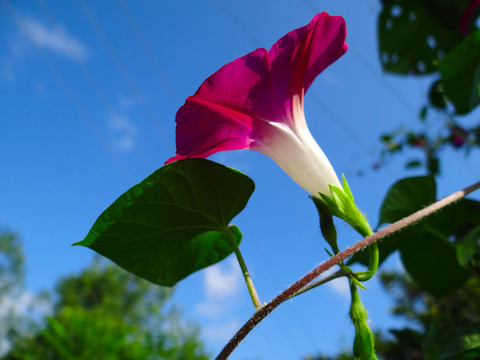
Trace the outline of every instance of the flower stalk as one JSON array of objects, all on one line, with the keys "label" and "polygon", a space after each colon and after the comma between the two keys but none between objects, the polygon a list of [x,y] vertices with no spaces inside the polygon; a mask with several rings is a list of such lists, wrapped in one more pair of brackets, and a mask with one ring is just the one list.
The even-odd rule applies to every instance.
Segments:
[{"label": "flower stalk", "polygon": [[237,243],[228,229],[225,233],[227,237],[228,241],[232,248],[235,254],[240,267],[251,298],[253,304],[256,310],[259,310],[263,306],[260,300],[252,279],[249,272],[240,250]]}]

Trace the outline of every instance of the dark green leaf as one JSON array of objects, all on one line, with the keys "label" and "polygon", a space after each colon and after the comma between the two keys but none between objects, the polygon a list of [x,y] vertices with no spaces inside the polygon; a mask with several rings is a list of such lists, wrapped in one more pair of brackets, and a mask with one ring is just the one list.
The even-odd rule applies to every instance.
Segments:
[{"label": "dark green leaf", "polygon": [[327,205],[321,200],[317,198],[312,196],[311,198],[315,205],[319,215],[320,223],[320,228],[323,236],[327,242],[330,246],[334,254],[337,254],[339,251],[337,243],[337,236],[336,229],[334,224],[332,215]]},{"label": "dark green leaf", "polygon": [[470,199],[463,199],[449,206],[427,219],[429,226],[444,234],[446,236],[454,235],[458,237],[462,237],[469,233],[473,229],[480,224],[480,202]]},{"label": "dark green leaf", "polygon": [[428,107],[427,106],[423,106],[420,111],[419,113],[419,117],[421,121],[425,121],[427,116],[428,111]]},{"label": "dark green leaf", "polygon": [[[410,229],[400,232],[381,240],[378,244],[379,252],[379,265],[383,263],[394,251],[398,250],[401,245],[403,241],[408,240],[414,230],[413,229]],[[354,254],[346,264],[349,265],[355,263],[360,263],[368,267],[369,261],[369,251],[365,249],[361,251]]]},{"label": "dark green leaf", "polygon": [[476,256],[480,258],[480,225],[477,226],[461,240],[461,242],[457,244],[457,255],[458,261],[460,265],[465,266],[471,262],[475,263],[475,258]]},{"label": "dark green leaf", "polygon": [[429,174],[434,175],[439,174],[440,172],[440,162],[438,156],[437,158],[433,152],[429,152],[427,160],[427,167]]},{"label": "dark green leaf", "polygon": [[404,166],[408,169],[416,168],[422,165],[422,162],[418,160],[412,160],[408,162],[406,162],[408,163]]},{"label": "dark green leaf", "polygon": [[472,33],[464,39],[460,45],[453,50],[443,59],[439,62],[439,69],[442,76],[442,82],[446,96],[453,103],[458,114],[465,114],[471,111],[479,102],[480,64],[480,30]]},{"label": "dark green leaf", "polygon": [[480,356],[480,323],[477,322],[457,333],[448,343],[445,350],[441,355],[440,359],[444,360],[451,359],[478,359]]},{"label": "dark green leaf", "polygon": [[156,284],[171,286],[192,273],[222,260],[233,251],[227,240],[232,239],[240,244],[242,235],[237,227],[228,224],[244,208],[254,189],[254,182],[245,175],[237,171],[205,159],[187,159],[165,165],[122,195],[100,215],[85,239],[75,244],[86,246],[109,258],[125,269]]},{"label": "dark green leaf", "polygon": [[390,0],[384,4],[378,23],[379,55],[384,71],[403,74],[426,74],[436,71],[435,61],[455,47],[463,39],[458,30],[458,24],[461,12],[469,2],[465,0],[439,1],[425,0]]},{"label": "dark green leaf", "polygon": [[430,104],[434,107],[438,109],[444,109],[447,105],[445,97],[443,85],[441,81],[442,80],[437,80],[431,85],[428,96]]},{"label": "dark green leaf", "polygon": [[392,140],[393,136],[390,134],[385,134],[381,136],[380,140],[383,142],[390,142]]},{"label": "dark green leaf", "polygon": [[408,239],[404,239],[399,245],[402,261],[407,271],[415,282],[424,290],[436,296],[444,296],[456,290],[469,278],[470,273],[458,264],[455,246],[442,236],[432,231],[418,229],[414,232],[412,232]]},{"label": "dark green leaf", "polygon": [[[415,231],[427,227],[434,229],[446,237],[452,236],[462,237],[473,231],[480,223],[480,202],[469,199],[463,199],[430,216],[415,226],[386,238],[379,242],[380,260],[380,264],[392,253],[398,249],[404,241],[408,241],[410,237],[415,236]],[[347,264],[358,262],[368,266],[368,252],[362,251],[354,255]]]},{"label": "dark green leaf", "polygon": [[389,189],[380,209],[379,224],[392,223],[401,219],[427,206],[436,201],[436,186],[434,178],[430,176],[425,176],[423,177],[412,177],[400,180]]}]

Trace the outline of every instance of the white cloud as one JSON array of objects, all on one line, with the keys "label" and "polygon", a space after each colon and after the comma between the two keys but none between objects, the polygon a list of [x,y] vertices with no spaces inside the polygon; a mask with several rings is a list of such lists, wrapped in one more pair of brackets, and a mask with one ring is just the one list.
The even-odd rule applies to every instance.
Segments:
[{"label": "white cloud", "polygon": [[236,261],[236,260],[232,255],[226,265],[219,263],[204,270],[204,279],[205,299],[196,306],[196,312],[211,319],[218,318],[229,311],[232,304],[231,299],[237,296],[240,290],[242,283],[242,275],[239,266]]},{"label": "white cloud", "polygon": [[255,172],[250,161],[251,157],[251,152],[247,152],[242,150],[236,151],[228,151],[215,153],[210,159],[239,170],[244,173],[251,175]]},{"label": "white cloud", "polygon": [[118,108],[123,111],[126,111],[139,104],[145,102],[144,96],[140,95],[141,96],[135,96],[135,97],[120,95],[122,96],[119,96],[118,104]]},{"label": "white cloud", "polygon": [[[341,277],[328,282],[325,285],[331,290],[338,295],[347,300],[351,299],[350,298],[350,292],[348,279],[345,277]],[[332,268],[330,269],[324,273],[324,277],[325,276],[329,275],[333,273],[337,270],[336,268]]]},{"label": "white cloud", "polygon": [[327,71],[323,73],[322,74],[321,81],[328,85],[341,85],[341,80],[331,71]]},{"label": "white cloud", "polygon": [[18,25],[26,37],[36,46],[49,50],[77,61],[85,61],[89,54],[89,52],[86,46],[76,38],[69,34],[62,27],[48,28],[42,23],[32,18],[25,17],[20,20],[19,21]]},{"label": "white cloud", "polygon": [[348,281],[348,279],[344,277],[340,278],[338,278],[327,283],[327,286],[334,292],[338,295],[339,295],[343,298],[348,299],[346,300],[350,299],[350,291]]},{"label": "white cloud", "polygon": [[[51,303],[46,299],[40,296],[38,296],[28,291],[23,291],[13,296],[0,299],[0,323],[6,322],[6,320],[11,316],[17,316],[22,317],[24,316],[37,319],[51,314],[52,310]],[[11,330],[0,326],[0,356],[4,355],[10,349],[11,345],[6,336],[6,332]]]},{"label": "white cloud", "polygon": [[50,302],[43,298],[32,293],[28,291],[23,291],[14,297],[4,298],[0,300],[0,319],[11,314],[15,314],[21,316],[25,316],[31,314],[41,315],[45,315],[50,314],[52,310]]},{"label": "white cloud", "polygon": [[223,343],[227,341],[237,332],[241,325],[239,321],[233,319],[219,326],[209,326],[203,329],[202,332],[204,337],[211,341],[217,341]]},{"label": "white cloud", "polygon": [[220,265],[222,264],[217,264],[206,269],[204,280],[205,288],[208,298],[215,299],[222,299],[236,295],[238,292],[241,284],[242,276],[240,269],[234,257],[230,257],[227,270]]},{"label": "white cloud", "polygon": [[132,149],[135,144],[136,128],[128,119],[126,116],[114,112],[109,115],[108,121],[110,137],[112,138],[113,144],[116,149],[123,151],[127,151]]},{"label": "white cloud", "polygon": [[234,309],[239,303],[239,295],[243,281],[243,277],[239,266],[235,257],[231,256],[226,262],[216,264],[204,270],[204,287],[205,295],[203,301],[196,306],[195,310],[200,315],[206,317],[206,322],[202,327],[202,333],[204,338],[209,341],[216,342],[224,342],[230,338],[240,327],[240,323],[233,314]]}]

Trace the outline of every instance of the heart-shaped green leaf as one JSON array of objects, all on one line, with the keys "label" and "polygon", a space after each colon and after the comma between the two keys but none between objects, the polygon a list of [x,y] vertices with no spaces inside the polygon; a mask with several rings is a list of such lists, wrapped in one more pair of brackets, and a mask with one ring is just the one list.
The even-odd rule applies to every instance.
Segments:
[{"label": "heart-shaped green leaf", "polygon": [[418,285],[423,289],[436,296],[444,296],[456,290],[463,285],[470,275],[470,273],[458,263],[455,246],[440,234],[426,230],[418,230],[412,233],[399,245],[402,261],[407,271]]},{"label": "heart-shaped green leaf", "polygon": [[442,77],[441,81],[444,88],[444,92],[447,97],[455,106],[456,113],[461,114],[465,114],[471,111],[479,102],[480,66],[480,30],[477,30],[464,39],[462,43],[450,52],[445,58],[441,60],[438,66]]},{"label": "heart-shaped green leaf", "polygon": [[[446,238],[452,236],[456,238],[463,237],[479,225],[480,213],[480,202],[469,199],[462,199],[457,202],[428,217],[419,223],[384,239],[378,244],[380,253],[380,264],[394,252],[402,247],[402,244],[409,242],[411,238],[418,238],[427,229],[435,229],[438,234]],[[434,178],[430,176],[424,177],[413,177],[400,180],[391,187],[387,193],[381,207],[379,224],[392,223],[436,201],[436,186]],[[357,252],[347,264],[360,263],[367,265],[369,261],[368,251]]]},{"label": "heart-shaped green leaf", "polygon": [[162,167],[123,194],[108,208],[99,217],[84,240],[74,244],[88,247],[105,256],[127,270],[154,283],[165,286],[172,286],[195,271],[207,267],[220,261],[232,253],[231,240],[240,243],[242,236],[239,229],[229,223],[246,205],[254,189],[254,183],[249,177],[235,170],[205,159],[186,159],[171,163]]},{"label": "heart-shaped green leaf", "polygon": [[436,184],[433,176],[424,176],[420,177],[412,177],[400,180],[389,189],[380,209],[379,225],[387,223],[393,223],[427,206],[436,201]]}]

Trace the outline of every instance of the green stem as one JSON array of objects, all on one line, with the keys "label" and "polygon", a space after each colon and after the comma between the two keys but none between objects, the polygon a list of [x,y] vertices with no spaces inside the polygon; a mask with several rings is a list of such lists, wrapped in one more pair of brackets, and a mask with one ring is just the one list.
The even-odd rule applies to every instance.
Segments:
[{"label": "green stem", "polygon": [[346,271],[342,268],[341,270],[326,276],[321,279],[315,281],[305,286],[292,295],[291,298],[292,298],[308,291],[335,279],[348,275]]},{"label": "green stem", "polygon": [[[379,262],[379,253],[378,244],[374,243],[368,247],[369,255],[369,263],[367,271],[359,272],[355,273],[354,275],[357,280],[363,282],[368,280],[372,278],[375,274],[378,268]],[[357,208],[358,214],[355,220],[356,220],[356,224],[351,225],[365,238],[371,236],[373,232],[367,220]]]},{"label": "green stem", "polygon": [[358,272],[354,274],[355,278],[360,281],[363,282],[368,280],[372,278],[375,274],[378,268],[379,262],[379,253],[378,244],[374,243],[368,247],[369,255],[369,263],[368,270],[363,272]]},{"label": "green stem", "polygon": [[263,306],[259,298],[256,290],[252,280],[245,262],[239,248],[237,243],[228,228],[225,232],[228,240],[233,249],[245,280],[248,290],[254,306],[257,311]]}]

